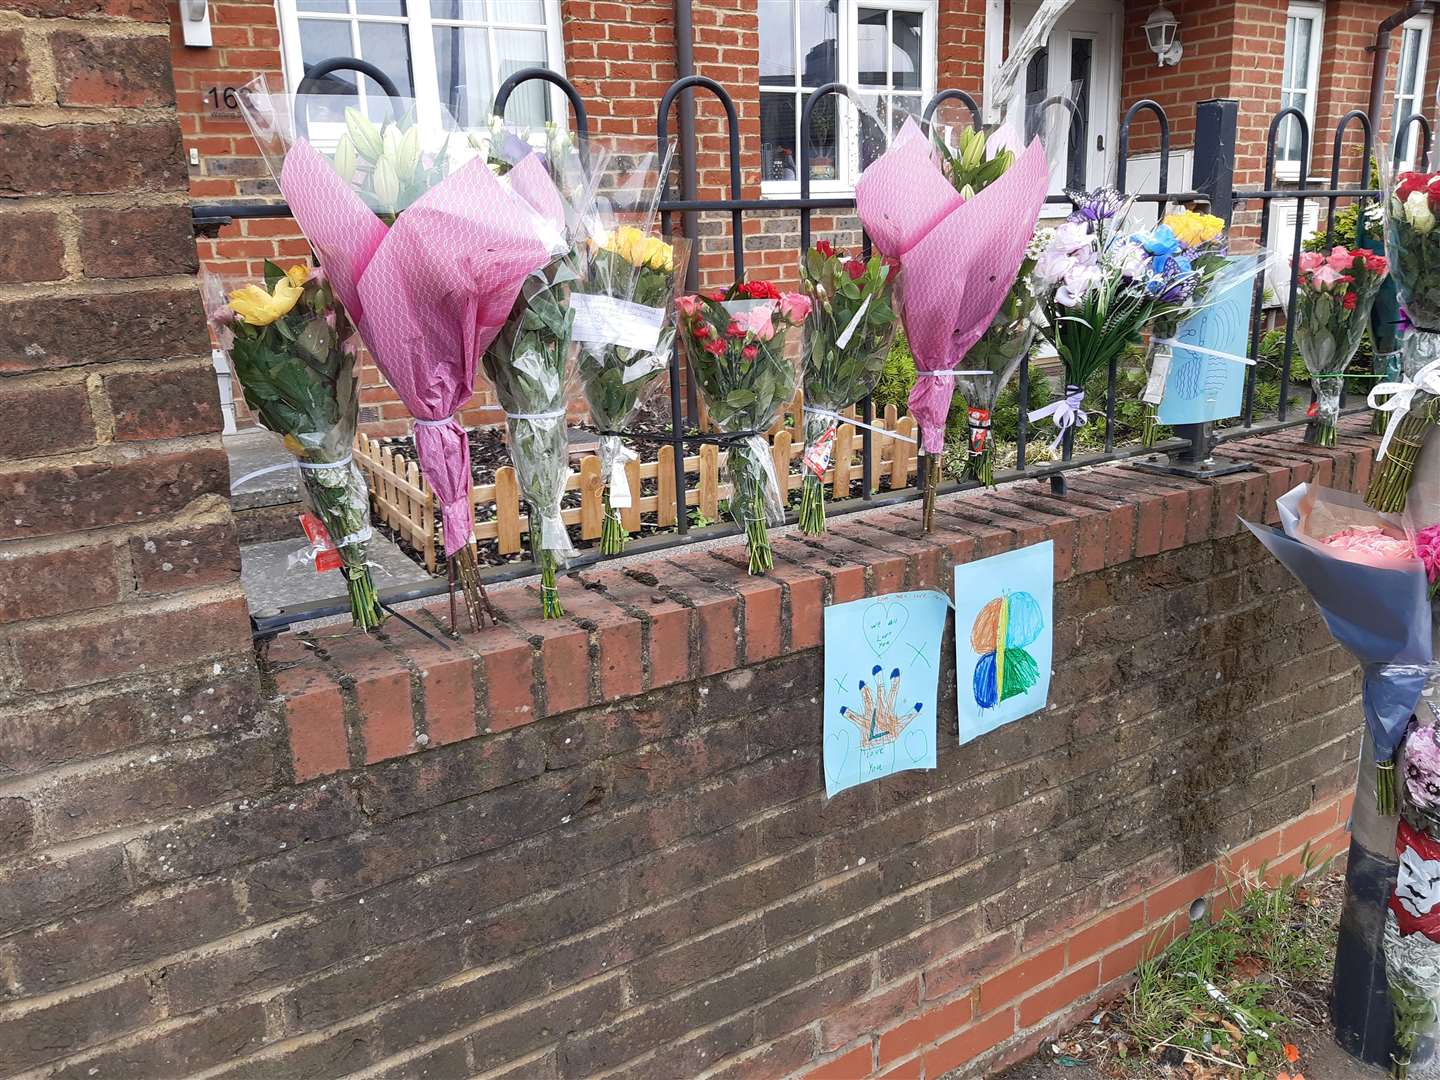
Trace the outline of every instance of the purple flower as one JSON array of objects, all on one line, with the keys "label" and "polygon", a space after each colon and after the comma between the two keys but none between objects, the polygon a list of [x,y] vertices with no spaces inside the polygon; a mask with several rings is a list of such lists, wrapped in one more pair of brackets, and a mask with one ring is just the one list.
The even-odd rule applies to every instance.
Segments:
[{"label": "purple flower", "polygon": [[1112,188],[1105,187],[1089,192],[1067,190],[1066,195],[1077,208],[1068,219],[1073,222],[1099,223],[1113,218],[1124,205],[1124,197]]}]

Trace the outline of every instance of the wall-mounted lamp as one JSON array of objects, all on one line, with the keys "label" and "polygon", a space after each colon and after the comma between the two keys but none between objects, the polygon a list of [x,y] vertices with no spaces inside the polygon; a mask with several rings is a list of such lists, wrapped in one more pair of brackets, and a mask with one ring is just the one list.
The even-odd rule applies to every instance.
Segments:
[{"label": "wall-mounted lamp", "polygon": [[208,10],[208,0],[180,0],[180,11],[184,44],[193,47],[205,47],[213,45]]},{"label": "wall-mounted lamp", "polygon": [[1183,46],[1178,39],[1179,21],[1169,9],[1162,5],[1154,10],[1145,21],[1144,28],[1148,45],[1157,57],[1159,66],[1177,66],[1183,54]]}]

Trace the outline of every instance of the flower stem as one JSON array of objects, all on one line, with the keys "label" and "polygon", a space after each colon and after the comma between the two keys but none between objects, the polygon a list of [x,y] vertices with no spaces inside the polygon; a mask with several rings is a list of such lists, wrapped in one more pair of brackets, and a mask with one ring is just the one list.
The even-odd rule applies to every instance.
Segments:
[{"label": "flower stem", "polygon": [[604,510],[600,543],[600,553],[606,555],[618,555],[622,553],[628,538],[628,534],[621,521],[618,511],[611,506],[608,487],[603,497]]},{"label": "flower stem", "polygon": [[749,512],[746,516],[746,538],[748,558],[748,572],[752,575],[763,574],[773,568],[773,551],[770,544],[761,491],[757,485],[751,495]]},{"label": "flower stem", "polygon": [[977,453],[970,453],[965,457],[962,468],[963,479],[975,481],[989,488],[995,488],[993,473],[993,450],[988,447]]},{"label": "flower stem", "polygon": [[1158,408],[1153,405],[1148,405],[1145,412],[1141,433],[1141,441],[1143,446],[1152,449],[1158,440],[1160,425],[1158,421]]},{"label": "flower stem", "polygon": [[927,533],[932,533],[934,529],[934,511],[940,472],[940,466],[941,458],[937,455],[926,455],[926,475],[922,508],[923,530]]},{"label": "flower stem", "polygon": [[1323,419],[1315,419],[1308,422],[1303,440],[1305,444],[1320,447],[1334,447],[1336,443],[1336,433],[1334,423]]},{"label": "flower stem", "polygon": [[367,632],[380,626],[385,617],[368,567],[362,564],[357,567],[344,566],[341,571],[346,580],[353,625]]},{"label": "flower stem", "polygon": [[1398,812],[1398,796],[1396,767],[1393,761],[1376,763],[1376,792],[1377,810],[1383,817],[1395,816]]},{"label": "flower stem", "polygon": [[826,527],[824,486],[820,479],[808,472],[803,481],[801,500],[798,513],[798,521],[801,531],[812,536],[824,535]]},{"label": "flower stem", "polygon": [[542,609],[543,619],[560,619],[565,613],[560,602],[556,579],[557,565],[553,553],[548,550],[542,550],[540,554]]},{"label": "flower stem", "polygon": [[1373,473],[1364,500],[1373,508],[1382,512],[1398,513],[1404,510],[1413,476],[1414,468],[1434,420],[1435,398],[1427,398],[1424,403],[1415,405],[1400,422],[1387,449],[1386,456]]}]

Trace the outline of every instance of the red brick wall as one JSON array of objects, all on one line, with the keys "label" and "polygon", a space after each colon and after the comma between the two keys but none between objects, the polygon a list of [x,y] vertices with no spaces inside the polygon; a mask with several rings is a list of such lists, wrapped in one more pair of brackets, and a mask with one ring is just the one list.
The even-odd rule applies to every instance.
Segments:
[{"label": "red brick wall", "polygon": [[[1228,445],[1259,469],[1206,482],[1145,478],[1111,465],[1076,478],[1063,501],[1042,486],[941,502],[935,535],[921,539],[915,505],[833,521],[823,562],[801,541],[777,537],[775,574],[751,579],[735,544],[565,580],[566,619],[542,623],[532,588],[494,589],[505,624],[440,644],[444,607],[410,613],[433,637],[395,620],[375,638],[337,629],[277,639],[263,663],[268,708],[182,690],[134,708],[6,709],[0,745],[0,1076],[43,1068],[59,1076],[320,1075],[587,1077],[613,1069],[628,1077],[941,1075],[962,1065],[969,1075],[1025,1052],[1122,981],[1143,954],[1180,931],[1197,896],[1223,907],[1227,873],[1268,860],[1274,872],[1296,871],[1304,842],[1339,851],[1359,741],[1358,673],[1293,581],[1236,522],[1273,513],[1273,496],[1304,479],[1355,490],[1367,480],[1375,440],[1359,417],[1333,451],[1301,447],[1297,431]],[[1055,675],[1049,709],[957,747],[953,668],[941,671],[939,765],[824,798],[819,754],[822,605],[947,582],[952,565],[1048,538],[1056,543]],[[75,662],[68,642],[38,669],[48,681]],[[150,635],[198,635],[198,625],[149,620]]]}]

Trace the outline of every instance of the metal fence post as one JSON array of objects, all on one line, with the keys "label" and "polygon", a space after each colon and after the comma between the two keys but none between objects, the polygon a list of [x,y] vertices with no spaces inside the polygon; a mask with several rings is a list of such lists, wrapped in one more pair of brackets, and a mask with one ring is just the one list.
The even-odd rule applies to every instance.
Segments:
[{"label": "metal fence post", "polygon": [[[1197,103],[1193,158],[1192,188],[1209,199],[1211,213],[1223,219],[1229,225],[1233,216],[1235,155],[1238,125],[1238,101],[1234,99],[1210,99]],[[1199,478],[1206,478],[1249,469],[1248,463],[1232,462],[1218,463],[1211,455],[1211,423],[1176,425],[1176,435],[1189,441],[1188,447],[1171,455],[1159,454],[1136,462],[1136,467],[1148,471]]]}]

